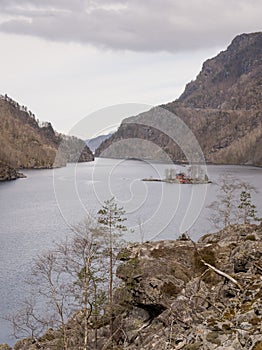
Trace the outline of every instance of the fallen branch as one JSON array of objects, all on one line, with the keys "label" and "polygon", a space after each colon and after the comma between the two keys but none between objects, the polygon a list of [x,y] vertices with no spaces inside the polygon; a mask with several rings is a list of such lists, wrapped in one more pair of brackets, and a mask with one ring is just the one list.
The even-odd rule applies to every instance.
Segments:
[{"label": "fallen branch", "polygon": [[255,263],[254,262],[254,266],[261,272],[262,272],[262,268],[258,265]]},{"label": "fallen branch", "polygon": [[201,258],[202,263],[209,268],[219,275],[224,277],[231,281],[234,284],[242,291],[243,291],[243,287],[238,283],[238,281],[229,275],[218,269],[211,265],[207,263],[202,259]]}]

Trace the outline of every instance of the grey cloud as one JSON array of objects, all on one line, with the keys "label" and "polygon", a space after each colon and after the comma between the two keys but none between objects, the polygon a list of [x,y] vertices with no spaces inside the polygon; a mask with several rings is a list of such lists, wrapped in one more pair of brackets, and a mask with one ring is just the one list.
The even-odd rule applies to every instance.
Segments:
[{"label": "grey cloud", "polygon": [[78,42],[104,48],[112,49],[155,52],[163,50],[173,52],[223,45],[229,42],[236,34],[260,30],[262,7],[262,0],[186,0],[182,1],[172,0],[115,0],[45,0],[45,2],[38,0],[1,0],[0,5],[1,13],[12,17],[0,24],[0,31],[4,32],[29,35],[44,38],[48,40]]}]

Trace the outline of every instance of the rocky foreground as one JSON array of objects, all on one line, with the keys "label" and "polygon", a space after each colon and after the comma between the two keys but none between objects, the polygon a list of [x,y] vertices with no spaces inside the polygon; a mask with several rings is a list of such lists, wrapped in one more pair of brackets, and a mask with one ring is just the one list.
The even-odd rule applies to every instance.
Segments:
[{"label": "rocky foreground", "polygon": [[[247,349],[262,350],[262,224],[258,225],[238,225],[230,226],[215,234],[206,234],[195,244],[186,235],[175,241],[148,242],[141,244],[135,244],[123,251],[119,257],[121,262],[116,274],[124,283],[115,294],[114,345],[114,349],[164,350],[178,349],[191,350],[196,349],[215,350],[239,350]],[[61,335],[59,331],[50,330],[38,340],[29,339],[20,341],[14,346],[14,350],[61,349]],[[90,331],[90,349],[107,349],[109,334],[108,320],[100,318],[97,336],[97,343],[95,347],[95,331]],[[83,332],[76,324],[76,319],[72,319],[68,324],[68,334],[70,334],[69,350],[82,349],[81,345]],[[3,344],[1,350],[12,349]]]}]

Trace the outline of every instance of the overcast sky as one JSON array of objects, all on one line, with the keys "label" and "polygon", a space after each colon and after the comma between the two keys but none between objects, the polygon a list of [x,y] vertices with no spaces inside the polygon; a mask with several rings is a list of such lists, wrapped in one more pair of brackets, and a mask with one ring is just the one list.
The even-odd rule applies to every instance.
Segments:
[{"label": "overcast sky", "polygon": [[[262,0],[115,0],[0,0],[0,39],[1,45],[0,66],[1,86],[0,93],[6,93],[31,109],[39,119],[51,121],[57,130],[66,132],[72,129],[76,123],[89,114],[107,106],[128,103],[138,104],[143,109],[143,105],[154,105],[175,100],[183,90],[186,83],[195,78],[201,67],[204,60],[214,56],[220,51],[225,49],[236,35],[261,30]],[[109,120],[107,126],[97,118],[90,118],[90,136],[114,122]]]}]

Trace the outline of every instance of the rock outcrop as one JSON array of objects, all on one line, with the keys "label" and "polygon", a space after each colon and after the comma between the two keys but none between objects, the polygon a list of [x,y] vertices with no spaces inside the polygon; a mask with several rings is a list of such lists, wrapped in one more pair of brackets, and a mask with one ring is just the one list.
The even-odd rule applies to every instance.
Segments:
[{"label": "rock outcrop", "polygon": [[[203,236],[196,245],[185,237],[174,242],[167,241],[146,243],[142,246],[138,245],[126,252],[126,262],[118,268],[118,276],[125,281],[130,294],[130,303],[135,307],[131,312],[129,317],[125,318],[127,337],[134,343],[127,345],[128,349],[198,349],[257,349],[258,344],[262,345],[261,330],[262,322],[262,296],[261,292],[262,282],[262,225],[258,226],[231,226],[218,233]],[[145,324],[141,311],[139,317],[135,317],[135,308],[147,311],[148,320]],[[228,278],[223,276],[220,272],[234,278],[235,284]],[[141,329],[131,325],[140,322]]]},{"label": "rock outcrop", "polygon": [[12,350],[12,348],[7,344],[1,344],[0,346],[0,350]]},{"label": "rock outcrop", "polygon": [[7,181],[14,180],[18,178],[24,178],[25,176],[20,172],[6,164],[0,161],[0,181]]},{"label": "rock outcrop", "polygon": [[[262,32],[247,34],[243,34],[236,37],[226,50],[204,63],[201,71],[195,80],[188,84],[179,99],[159,107],[179,117],[195,135],[202,149],[207,162],[219,164],[245,164],[262,165],[262,156],[261,152],[262,140]],[[149,124],[142,125],[145,119],[145,113],[138,116],[125,119],[116,133],[109,139],[102,143],[96,152],[97,156],[122,158],[138,157],[156,159],[161,159],[161,153],[156,150],[152,151],[152,144],[156,145],[162,150],[175,162],[185,161],[184,150],[178,147],[175,142],[162,129],[172,130],[178,126],[174,124],[163,128],[163,118],[159,111],[159,118],[153,129]],[[155,108],[146,113],[148,120],[155,117]],[[141,147],[137,141],[132,144],[131,139],[137,139],[149,141],[145,146],[141,142]],[[118,148],[116,144],[122,141]],[[128,140],[125,144],[122,140]],[[111,147],[114,143],[117,147]]]},{"label": "rock outcrop", "polygon": [[[215,234],[206,234],[196,244],[185,235],[174,241],[147,242],[142,244],[134,244],[122,251],[118,258],[122,261],[117,270],[117,275],[125,284],[115,292],[114,316],[114,349],[164,350],[168,349],[201,350],[225,350],[260,350],[262,345],[262,224],[258,225],[238,225],[230,226]],[[20,341],[15,345],[14,350],[61,349],[58,345],[61,333],[50,329],[47,333],[37,340],[29,339]],[[97,333],[97,348],[94,341],[94,330],[90,329],[90,349],[107,349],[109,334],[108,318],[101,316]],[[68,332],[72,333],[69,350],[80,349],[83,333],[76,321],[77,317],[68,322]]]}]

